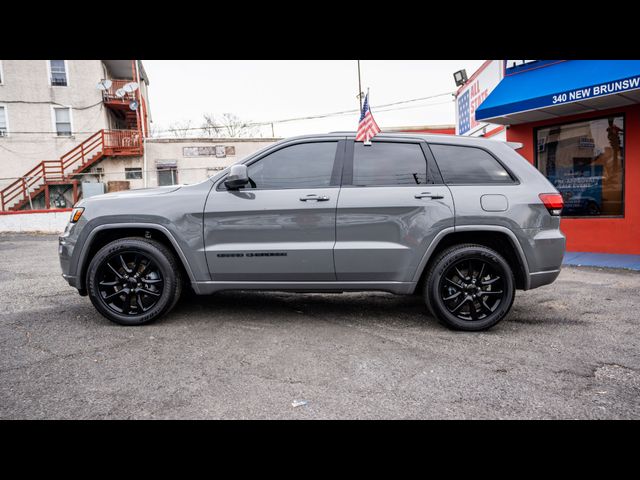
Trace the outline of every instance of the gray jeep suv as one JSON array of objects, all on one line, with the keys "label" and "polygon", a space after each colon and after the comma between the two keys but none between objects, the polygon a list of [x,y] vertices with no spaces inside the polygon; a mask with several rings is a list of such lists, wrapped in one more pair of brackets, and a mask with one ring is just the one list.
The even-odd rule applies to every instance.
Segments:
[{"label": "gray jeep suv", "polygon": [[554,282],[559,273],[566,242],[559,228],[562,198],[550,182],[506,142],[477,138],[434,135],[380,134],[370,146],[355,141],[353,132],[287,138],[255,153],[199,184],[117,192],[79,201],[64,233],[59,237],[59,254],[64,278],[83,295],[88,295],[98,312],[123,326],[145,324],[169,312],[189,285],[197,295],[224,290],[278,290],[301,292],[387,291],[396,294],[422,294],[432,315],[452,329],[482,330],[497,324],[510,310],[517,289],[527,290]]}]

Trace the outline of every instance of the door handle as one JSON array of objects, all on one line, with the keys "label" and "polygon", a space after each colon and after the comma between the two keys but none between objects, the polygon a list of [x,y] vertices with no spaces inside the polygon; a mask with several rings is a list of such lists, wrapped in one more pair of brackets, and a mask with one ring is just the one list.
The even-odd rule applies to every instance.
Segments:
[{"label": "door handle", "polygon": [[300,197],[300,201],[326,201],[330,200],[330,197],[324,195],[320,196],[319,196],[315,194],[311,194],[304,197]]},{"label": "door handle", "polygon": [[423,192],[419,194],[416,194],[414,197],[417,199],[427,198],[434,199],[442,199],[445,197],[442,195],[436,194],[432,194],[429,192]]}]

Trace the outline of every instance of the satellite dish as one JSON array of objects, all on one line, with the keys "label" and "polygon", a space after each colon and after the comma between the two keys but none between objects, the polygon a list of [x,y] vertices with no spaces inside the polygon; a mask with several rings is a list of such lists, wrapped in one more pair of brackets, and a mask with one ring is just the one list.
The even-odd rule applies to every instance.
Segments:
[{"label": "satellite dish", "polygon": [[112,85],[112,81],[108,79],[103,79],[105,80],[102,80],[98,83],[96,88],[99,90],[105,91],[109,89]]},{"label": "satellite dish", "polygon": [[132,93],[139,88],[139,84],[136,82],[130,82],[122,86],[122,88],[123,90],[128,93]]},{"label": "satellite dish", "polygon": [[129,103],[129,108],[134,111],[138,109],[138,102],[134,100]]},{"label": "satellite dish", "polygon": [[115,95],[119,98],[123,98],[126,94],[127,93],[123,88],[119,88],[121,89],[116,90]]}]

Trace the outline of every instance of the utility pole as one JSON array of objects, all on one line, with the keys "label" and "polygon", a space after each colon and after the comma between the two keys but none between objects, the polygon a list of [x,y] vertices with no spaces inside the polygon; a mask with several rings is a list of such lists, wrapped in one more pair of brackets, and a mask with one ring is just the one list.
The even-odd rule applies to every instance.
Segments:
[{"label": "utility pole", "polygon": [[361,79],[360,64],[360,60],[357,60],[358,74],[358,94],[360,111],[361,113],[363,107],[362,102],[362,96]]}]

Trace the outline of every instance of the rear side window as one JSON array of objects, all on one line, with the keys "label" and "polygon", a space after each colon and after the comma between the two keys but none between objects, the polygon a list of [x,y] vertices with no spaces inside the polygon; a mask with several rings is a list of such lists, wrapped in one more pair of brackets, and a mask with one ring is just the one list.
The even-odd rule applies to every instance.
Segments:
[{"label": "rear side window", "polygon": [[515,183],[509,174],[496,159],[483,149],[463,146],[429,144],[446,184],[496,184]]},{"label": "rear side window", "polygon": [[374,142],[369,146],[365,146],[360,142],[355,142],[353,162],[353,185],[362,186],[380,186],[417,185],[427,183],[427,163],[421,148],[418,144],[406,143]]},{"label": "rear side window", "polygon": [[330,187],[333,166],[336,154],[337,142],[319,142],[317,143],[307,143],[294,145],[283,148],[262,158],[248,167],[248,176],[255,185],[248,185],[244,188],[271,189],[302,188],[313,187]]}]

